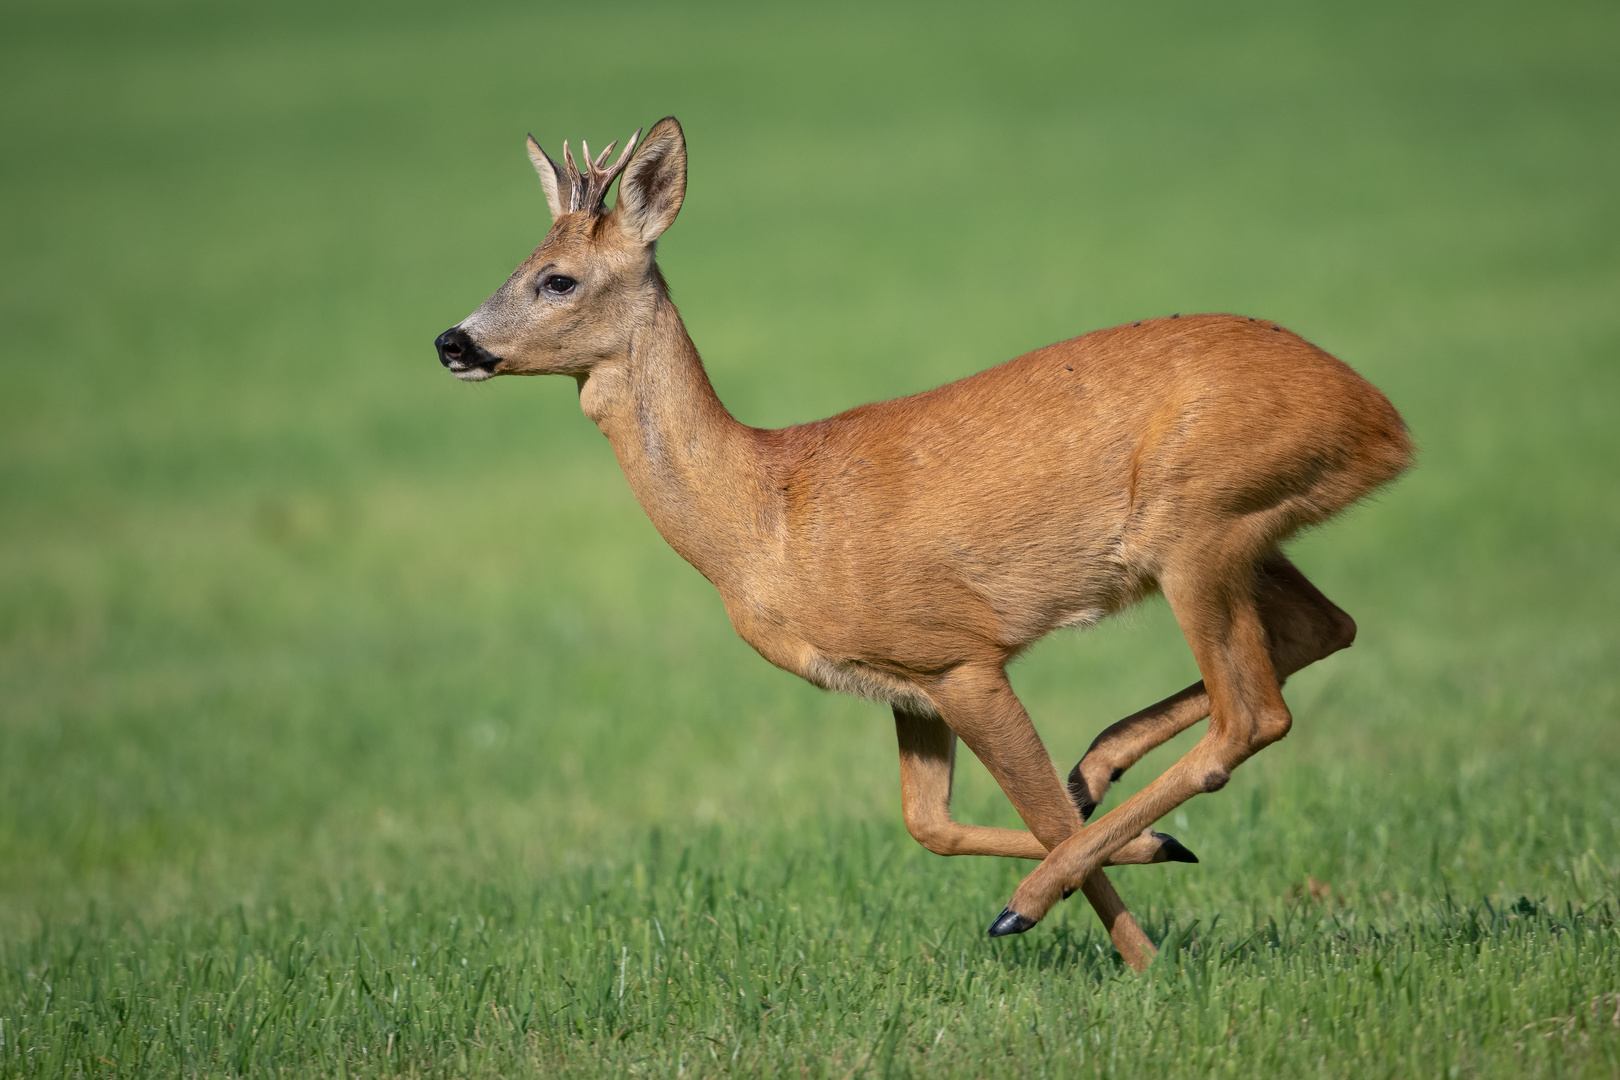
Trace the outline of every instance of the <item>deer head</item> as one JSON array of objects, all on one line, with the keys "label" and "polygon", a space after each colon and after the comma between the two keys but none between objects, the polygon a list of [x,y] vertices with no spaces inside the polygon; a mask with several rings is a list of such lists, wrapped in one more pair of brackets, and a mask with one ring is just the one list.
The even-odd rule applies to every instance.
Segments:
[{"label": "deer head", "polygon": [[[565,141],[561,166],[530,135],[527,150],[544,188],[553,223],[544,240],[499,289],[465,319],[439,336],[435,344],[442,364],[462,381],[480,381],[499,374],[567,374],[582,378],[602,359],[626,354],[635,331],[650,318],[663,287],[655,265],[655,242],[674,220],[685,196],[686,165],[684,137],[677,120],[669,116],[656,123],[638,149],[639,130],[611,166],[606,164],[616,143],[594,158],[582,140],[582,171]],[[611,211],[604,205],[610,187],[621,175],[619,195]]]}]

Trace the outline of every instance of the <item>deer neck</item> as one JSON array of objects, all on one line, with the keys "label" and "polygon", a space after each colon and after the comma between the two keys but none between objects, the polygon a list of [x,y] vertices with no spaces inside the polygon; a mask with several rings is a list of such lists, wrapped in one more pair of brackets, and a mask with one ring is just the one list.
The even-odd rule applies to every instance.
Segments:
[{"label": "deer neck", "polygon": [[726,582],[744,570],[750,550],[759,541],[757,506],[771,494],[765,482],[757,433],[731,416],[713,390],[697,352],[660,280],[655,287],[650,316],[638,320],[625,353],[600,360],[580,382],[580,406],[608,439],[635,495],[656,528],[678,553],[724,591]]}]

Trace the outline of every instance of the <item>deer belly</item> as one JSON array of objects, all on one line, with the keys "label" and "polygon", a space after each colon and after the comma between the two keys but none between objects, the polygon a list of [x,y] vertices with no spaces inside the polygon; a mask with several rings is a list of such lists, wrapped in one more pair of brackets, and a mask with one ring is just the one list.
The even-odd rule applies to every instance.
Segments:
[{"label": "deer belly", "polygon": [[853,660],[834,660],[807,648],[797,674],[823,689],[847,693],[870,700],[890,704],[921,715],[938,716],[937,709],[917,685],[909,680],[868,664]]}]

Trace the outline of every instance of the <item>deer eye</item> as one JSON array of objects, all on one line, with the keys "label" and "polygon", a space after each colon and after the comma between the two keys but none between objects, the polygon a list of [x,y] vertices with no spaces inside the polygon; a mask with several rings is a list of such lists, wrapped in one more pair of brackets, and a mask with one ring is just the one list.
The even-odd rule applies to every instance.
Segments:
[{"label": "deer eye", "polygon": [[553,274],[545,276],[541,283],[541,287],[545,292],[558,296],[566,295],[572,292],[577,284],[575,279],[559,274]]}]

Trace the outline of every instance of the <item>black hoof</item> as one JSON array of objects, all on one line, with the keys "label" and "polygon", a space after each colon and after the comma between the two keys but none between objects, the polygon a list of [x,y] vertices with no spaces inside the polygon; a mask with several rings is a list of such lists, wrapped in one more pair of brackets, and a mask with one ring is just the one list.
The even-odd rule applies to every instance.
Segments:
[{"label": "black hoof", "polygon": [[1198,857],[1172,836],[1154,831],[1153,836],[1159,841],[1166,861],[1172,861],[1188,863],[1199,863]]},{"label": "black hoof", "polygon": [[1072,800],[1079,811],[1083,821],[1088,821],[1098,804],[1091,799],[1088,787],[1081,773],[1079,763],[1071,771],[1068,779],[1067,788]]},{"label": "black hoof", "polygon": [[1005,908],[988,930],[988,934],[991,938],[1023,933],[1036,925],[1036,921],[1015,912],[1009,908]]}]

